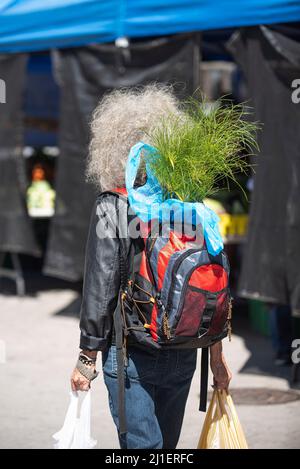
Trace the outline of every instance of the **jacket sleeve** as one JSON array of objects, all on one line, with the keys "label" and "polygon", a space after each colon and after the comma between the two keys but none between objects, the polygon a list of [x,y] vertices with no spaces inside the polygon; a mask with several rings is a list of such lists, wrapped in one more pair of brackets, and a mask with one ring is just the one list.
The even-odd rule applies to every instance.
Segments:
[{"label": "jacket sleeve", "polygon": [[80,341],[80,348],[88,350],[94,350],[103,351],[108,345],[111,337],[114,311],[117,304],[119,290],[120,286],[119,263],[119,243],[117,238],[114,234],[114,219],[109,215],[110,211],[106,199],[101,197],[96,200],[92,211],[86,248],[84,275],[82,301],[80,315],[80,328],[81,332]]}]

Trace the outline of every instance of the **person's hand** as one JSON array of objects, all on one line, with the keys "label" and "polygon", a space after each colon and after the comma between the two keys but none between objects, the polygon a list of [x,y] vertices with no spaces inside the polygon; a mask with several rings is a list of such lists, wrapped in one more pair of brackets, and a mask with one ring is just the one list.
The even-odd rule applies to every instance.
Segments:
[{"label": "person's hand", "polygon": [[222,349],[222,342],[220,341],[210,347],[210,364],[214,379],[214,387],[218,389],[223,389],[227,390],[229,386],[230,381],[232,378],[232,374],[226,362]]},{"label": "person's hand", "polygon": [[[71,378],[71,387],[73,391],[88,391],[90,388],[90,384],[91,382],[86,377],[82,375],[79,370],[75,367],[75,368],[72,373]],[[82,349],[82,354],[89,359],[95,360],[93,361],[96,362],[97,356],[97,351],[83,350]],[[87,364],[88,368],[93,372],[97,371],[96,370],[96,365],[94,364]]]},{"label": "person's hand", "polygon": [[214,384],[215,388],[219,389],[223,389],[227,390],[229,386],[229,384],[232,378],[232,374],[227,364],[224,356],[222,352],[219,357],[211,357],[211,369],[213,374],[214,380]]},{"label": "person's hand", "polygon": [[[77,368],[75,368],[72,373],[71,378],[71,387],[73,391],[88,391],[90,388],[90,381],[86,378],[79,372]],[[92,364],[91,368],[95,368],[94,364],[93,366]]]}]

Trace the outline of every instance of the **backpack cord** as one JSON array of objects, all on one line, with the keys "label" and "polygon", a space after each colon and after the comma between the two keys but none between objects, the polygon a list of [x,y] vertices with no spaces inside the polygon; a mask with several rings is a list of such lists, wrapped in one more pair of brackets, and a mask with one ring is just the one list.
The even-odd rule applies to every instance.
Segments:
[{"label": "backpack cord", "polygon": [[118,303],[114,313],[114,322],[116,341],[117,374],[118,388],[118,405],[119,427],[119,433],[124,435],[127,431],[125,401],[125,387],[124,368],[127,364],[127,349],[126,345],[128,332],[124,310],[124,292],[126,291],[128,278],[127,261],[127,256],[123,240],[119,236],[119,257],[120,279],[120,287]]}]

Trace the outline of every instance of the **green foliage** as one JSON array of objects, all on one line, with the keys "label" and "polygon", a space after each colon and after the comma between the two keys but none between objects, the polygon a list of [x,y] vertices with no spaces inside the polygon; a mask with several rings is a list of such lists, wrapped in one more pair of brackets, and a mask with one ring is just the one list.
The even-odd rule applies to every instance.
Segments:
[{"label": "green foliage", "polygon": [[206,197],[211,195],[218,190],[218,185],[221,180],[231,180],[238,184],[236,173],[244,173],[249,169],[248,157],[254,149],[257,150],[256,135],[258,124],[246,119],[252,110],[243,104],[235,105],[229,100],[222,99],[209,109],[207,103],[191,98],[186,104],[185,110],[181,113],[167,115],[149,136],[152,144],[158,151],[158,156],[150,157],[150,165],[165,192],[166,197],[174,197],[187,202],[200,202]]}]

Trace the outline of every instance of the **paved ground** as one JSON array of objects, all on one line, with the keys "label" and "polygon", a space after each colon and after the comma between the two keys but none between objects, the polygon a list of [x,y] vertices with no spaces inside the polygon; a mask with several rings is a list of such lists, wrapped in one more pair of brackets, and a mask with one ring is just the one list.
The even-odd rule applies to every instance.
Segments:
[{"label": "paved ground", "polygon": [[[33,291],[22,300],[10,294],[0,295],[0,352],[4,342],[6,349],[6,363],[0,364],[0,448],[52,448],[51,435],[60,428],[68,405],[69,376],[77,355],[78,345],[78,312],[80,299],[78,293],[69,289],[46,287],[52,283],[45,278],[43,289],[37,293]],[[271,359],[272,353],[268,340],[252,333],[247,321],[239,321],[231,343],[225,342],[226,355],[234,374],[232,388],[264,387],[281,390],[288,390],[289,370],[273,368]],[[300,400],[286,404],[268,405],[238,405],[237,410],[251,448],[300,448]],[[106,392],[102,380],[98,378],[93,389],[93,435],[98,441],[98,448],[118,448],[117,440],[113,424],[109,415]],[[187,407],[179,448],[196,448],[203,421],[203,415],[198,412],[199,378],[198,372],[194,379]]]}]

